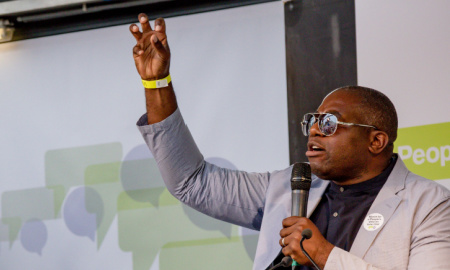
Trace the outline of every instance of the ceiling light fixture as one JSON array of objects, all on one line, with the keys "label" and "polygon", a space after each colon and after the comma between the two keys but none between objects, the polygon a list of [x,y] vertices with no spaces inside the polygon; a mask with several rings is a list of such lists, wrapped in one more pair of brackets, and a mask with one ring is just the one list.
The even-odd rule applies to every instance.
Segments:
[{"label": "ceiling light fixture", "polygon": [[14,29],[13,25],[7,20],[0,19],[0,43],[11,41],[13,37]]}]

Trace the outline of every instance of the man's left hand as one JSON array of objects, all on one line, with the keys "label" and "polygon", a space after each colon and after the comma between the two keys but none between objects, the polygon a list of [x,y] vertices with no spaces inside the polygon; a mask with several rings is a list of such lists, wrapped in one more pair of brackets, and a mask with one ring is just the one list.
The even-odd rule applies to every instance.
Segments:
[{"label": "man's left hand", "polygon": [[[312,266],[312,264],[306,257],[301,250],[300,245],[302,231],[309,228],[313,233],[311,239],[303,241],[303,246],[307,252],[320,268],[323,269],[325,265],[329,255],[334,247],[334,246],[325,239],[312,221],[307,218],[303,217],[292,216],[285,219],[282,221],[283,228],[280,232],[281,240],[280,238],[279,244],[283,247],[282,251],[285,256],[289,256],[298,263],[302,265]],[[284,239],[284,246],[283,243],[283,237]]]}]

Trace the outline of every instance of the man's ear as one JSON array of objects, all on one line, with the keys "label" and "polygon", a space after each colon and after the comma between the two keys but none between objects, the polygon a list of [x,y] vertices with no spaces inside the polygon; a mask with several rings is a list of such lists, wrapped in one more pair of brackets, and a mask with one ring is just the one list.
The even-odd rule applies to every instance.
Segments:
[{"label": "man's ear", "polygon": [[386,148],[389,143],[389,138],[386,132],[385,132],[378,130],[372,130],[370,134],[370,138],[369,151],[374,154],[378,154],[380,153]]}]

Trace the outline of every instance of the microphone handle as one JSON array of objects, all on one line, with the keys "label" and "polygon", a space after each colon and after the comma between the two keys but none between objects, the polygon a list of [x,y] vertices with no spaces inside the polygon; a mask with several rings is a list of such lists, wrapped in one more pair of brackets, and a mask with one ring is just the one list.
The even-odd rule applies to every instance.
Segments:
[{"label": "microphone handle", "polygon": [[307,204],[308,200],[309,192],[308,190],[302,190],[298,189],[300,190],[292,190],[292,203],[291,216],[293,216],[306,217],[307,213]]},{"label": "microphone handle", "polygon": [[[307,205],[309,194],[309,190],[297,189],[296,190],[292,190],[292,204],[291,215],[293,216],[306,217],[307,213]],[[292,270],[295,270],[297,265],[300,265],[294,260],[293,259],[292,266]]]},{"label": "microphone handle", "polygon": [[300,190],[300,194],[299,211],[299,216],[302,217],[306,217],[307,215],[307,207],[309,192],[308,190]]}]

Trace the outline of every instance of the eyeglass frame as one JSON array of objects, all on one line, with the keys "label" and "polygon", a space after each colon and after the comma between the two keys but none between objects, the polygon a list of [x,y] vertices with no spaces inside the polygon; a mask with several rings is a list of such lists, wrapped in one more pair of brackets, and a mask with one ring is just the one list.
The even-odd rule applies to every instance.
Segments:
[{"label": "eyeglass frame", "polygon": [[[331,113],[306,113],[303,117],[301,124],[302,125],[302,132],[304,136],[309,136],[310,134],[310,130],[314,124],[318,123],[320,119],[318,118],[322,115],[331,115],[335,117],[336,117],[336,124],[339,125],[339,124],[347,126],[357,126],[373,128],[376,130],[380,130],[378,128],[372,125],[359,124],[339,121],[337,116]],[[314,123],[310,127],[306,132],[309,134],[305,134],[305,130],[303,127],[305,124],[306,126],[308,122],[304,118],[308,115],[312,115],[315,119]],[[320,125],[318,125],[319,129],[320,132],[325,136],[331,136],[336,133],[337,127],[336,125],[336,128],[332,134],[327,135],[321,130]]]}]

